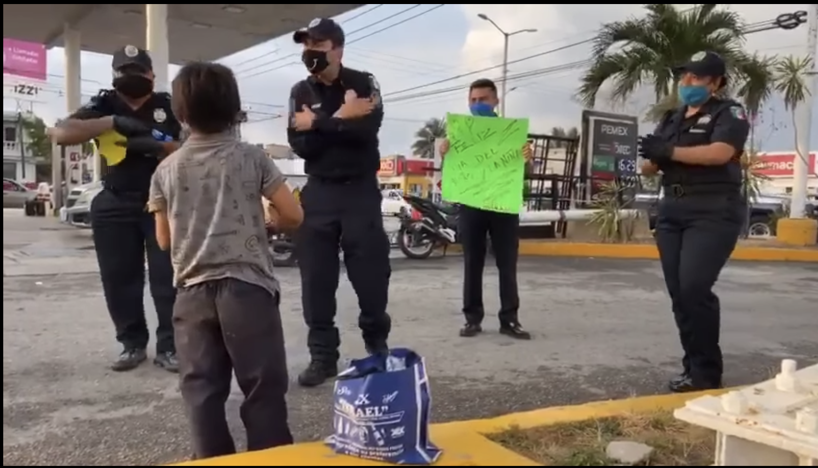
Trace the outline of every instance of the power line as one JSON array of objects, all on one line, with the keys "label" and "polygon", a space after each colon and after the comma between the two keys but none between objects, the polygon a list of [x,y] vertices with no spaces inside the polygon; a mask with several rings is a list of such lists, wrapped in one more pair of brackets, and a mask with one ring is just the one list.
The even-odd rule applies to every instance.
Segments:
[{"label": "power line", "polygon": [[[429,13],[445,5],[440,4],[432,8],[423,12],[368,34],[359,38],[355,38],[345,44],[348,45],[383,32]],[[296,52],[270,61],[259,64],[248,69],[236,72],[237,75],[254,71],[272,64],[276,63],[299,56],[301,54]],[[258,71],[249,75],[240,77],[246,79],[264,74],[298,63],[296,60],[285,64],[268,69]],[[383,19],[376,22],[349,33],[350,34],[357,32],[382,23],[386,20]],[[423,4],[418,4],[387,17],[391,18],[409,11]]]},{"label": "power line", "polygon": [[[494,66],[489,67],[457,75],[447,78],[416,86],[397,91],[384,94],[384,98],[395,95],[417,90],[469,76],[501,68],[505,64],[499,64]],[[581,45],[593,42],[596,38],[596,36],[590,38],[560,47],[535,54],[511,61],[506,65],[511,65],[575,47]],[[743,29],[744,34],[750,34],[778,28],[774,20],[767,20],[746,25]],[[419,97],[424,97],[428,95],[434,95],[434,92],[429,94],[423,93],[412,96]],[[450,92],[454,89],[462,89],[466,86],[459,86],[443,92]],[[406,99],[401,99],[398,101],[393,100],[384,102],[399,102]],[[586,64],[591,61],[585,61]]]},{"label": "power line", "polygon": [[[265,52],[253,57],[249,58],[238,63],[232,66],[232,68],[240,67],[240,66],[257,61],[258,60],[269,57],[271,52]],[[344,20],[344,23],[357,19],[383,6],[383,4],[379,4],[352,17]],[[276,50],[271,53],[276,53],[280,50]]]},{"label": "power line", "polygon": [[[411,91],[421,89],[438,84],[444,83],[458,79],[493,70],[503,67],[503,63],[493,66],[460,74],[447,78],[397,91],[384,94],[384,98],[398,94],[402,94]],[[547,51],[532,55],[508,62],[507,65],[511,65],[547,55],[558,52],[581,45],[591,42],[595,39],[591,38]]]},{"label": "power line", "polygon": [[437,4],[437,5],[429,9],[410,17],[381,29],[373,32],[364,36],[359,37],[347,43],[347,45],[355,43],[395,27],[403,24],[407,22],[425,15],[446,5],[444,4]]},{"label": "power line", "polygon": [[385,5],[383,4],[376,4],[371,8],[351,17],[343,20],[343,24],[350,22],[372,12],[373,11]]},{"label": "power line", "polygon": [[362,31],[370,28],[377,25],[415,9],[422,6],[424,4],[415,4],[405,9],[381,19],[374,23],[371,23],[367,25],[347,33],[346,34],[350,35],[355,34]]}]

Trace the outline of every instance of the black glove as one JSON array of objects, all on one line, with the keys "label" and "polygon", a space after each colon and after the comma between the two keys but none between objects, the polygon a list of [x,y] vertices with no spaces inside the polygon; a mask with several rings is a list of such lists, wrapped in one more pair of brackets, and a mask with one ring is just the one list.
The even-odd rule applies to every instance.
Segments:
[{"label": "black glove", "polygon": [[673,146],[665,141],[661,137],[654,135],[650,135],[640,138],[638,154],[642,158],[647,159],[654,163],[661,163],[671,160],[673,153]]},{"label": "black glove", "polygon": [[126,148],[128,152],[131,152],[151,157],[159,157],[163,155],[165,150],[163,142],[157,141],[151,134],[146,136],[140,136],[129,138],[125,142],[120,141],[115,144]]},{"label": "black glove", "polygon": [[134,118],[125,116],[113,116],[113,122],[114,130],[126,138],[139,137],[151,134],[151,128],[142,122]]}]

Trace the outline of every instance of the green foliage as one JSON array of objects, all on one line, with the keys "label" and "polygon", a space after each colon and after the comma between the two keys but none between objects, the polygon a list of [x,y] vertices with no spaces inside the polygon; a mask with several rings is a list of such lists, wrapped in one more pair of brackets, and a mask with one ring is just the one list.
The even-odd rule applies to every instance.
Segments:
[{"label": "green foliage", "polygon": [[50,160],[52,152],[52,144],[46,132],[46,126],[43,120],[34,114],[29,113],[20,115],[21,123],[27,141],[26,148],[27,154],[41,160]]},{"label": "green foliage", "polygon": [[632,241],[638,216],[626,215],[622,213],[630,203],[621,203],[621,196],[625,188],[620,186],[616,181],[603,183],[598,193],[594,195],[591,205],[596,211],[589,220],[587,224],[597,226],[599,239],[605,243],[622,243]]},{"label": "green foliage", "polygon": [[415,134],[416,141],[412,145],[413,154],[421,158],[429,159],[433,159],[435,150],[434,146],[436,138],[445,138],[446,134],[446,123],[445,119],[433,118],[427,121]]}]

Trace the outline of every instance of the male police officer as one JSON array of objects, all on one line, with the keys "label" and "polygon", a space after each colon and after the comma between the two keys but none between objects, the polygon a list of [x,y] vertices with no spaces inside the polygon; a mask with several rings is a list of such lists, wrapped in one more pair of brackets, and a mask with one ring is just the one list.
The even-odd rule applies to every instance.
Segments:
[{"label": "male police officer", "polygon": [[391,322],[386,310],[390,271],[388,238],[384,230],[381,211],[381,196],[376,175],[379,167],[378,133],[383,117],[378,84],[371,74],[347,68],[341,65],[345,36],[340,26],[330,19],[314,19],[308,27],[294,33],[294,41],[304,47],[302,59],[311,76],[293,86],[291,94],[291,127],[288,131],[289,143],[296,154],[305,160],[305,171],[310,178],[300,194],[305,217],[296,242],[302,277],[302,300],[305,320],[309,328],[308,343],[313,362],[298,378],[302,386],[316,386],[337,375],[339,332],[335,325],[336,305],[335,296],[339,281],[339,244],[342,249],[349,278],[357,294],[360,308],[359,323],[367,351],[374,354],[386,351]]},{"label": "male police officer", "polygon": [[739,103],[714,95],[726,85],[725,61],[714,52],[701,52],[694,55],[689,63],[679,68],[679,96],[683,105],[676,110],[666,113],[653,134],[641,140],[641,155],[648,160],[643,167],[644,175],[662,170],[664,198],[661,202],[656,228],[656,237],[663,270],[684,352],[684,373],[670,382],[670,389],[675,392],[686,392],[721,387],[723,370],[722,353],[719,345],[720,323],[720,303],[712,289],[723,267],[732,253],[742,229],[746,206],[741,194],[742,178],[740,158],[749,133],[749,126],[744,109]]},{"label": "male police officer", "polygon": [[161,158],[175,150],[181,127],[171,112],[170,94],[153,92],[152,60],[146,51],[130,45],[117,51],[113,57],[113,91],[105,90],[51,131],[55,142],[62,144],[79,144],[92,139],[119,139],[124,150],[117,154],[114,147],[102,145],[109,171],[104,180],[104,190],[94,198],[91,208],[93,235],[106,302],[115,326],[118,340],[125,348],[112,367],[115,371],[131,370],[146,360],[146,349],[149,339],[143,303],[146,248],[151,290],[158,316],[158,322],[155,364],[174,373],[178,367],[173,336],[172,311],[175,298],[169,254],[160,250],[157,246],[152,216],[145,210],[151,177]]},{"label": "male police officer", "polygon": [[[487,235],[490,240],[494,253],[499,275],[500,297],[501,306],[499,314],[501,333],[519,340],[531,340],[531,335],[522,326],[519,321],[519,300],[517,278],[517,266],[519,243],[519,215],[494,212],[461,205],[460,212],[460,231],[464,252],[463,312],[466,319],[466,325],[460,332],[460,336],[470,338],[483,333],[482,324],[485,314],[483,304],[483,275],[487,250]],[[469,110],[474,116],[497,117],[496,109],[499,104],[498,91],[494,82],[488,79],[480,79],[471,83],[469,91]],[[526,160],[530,160],[532,153],[531,145],[527,142],[523,147],[523,155]],[[449,149],[449,141],[445,139],[440,148],[441,155],[445,156]]]}]

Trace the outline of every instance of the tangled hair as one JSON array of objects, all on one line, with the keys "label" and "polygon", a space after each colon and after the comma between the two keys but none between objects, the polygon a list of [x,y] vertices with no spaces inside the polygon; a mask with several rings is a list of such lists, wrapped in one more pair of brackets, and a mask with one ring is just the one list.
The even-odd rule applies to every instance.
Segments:
[{"label": "tangled hair", "polygon": [[224,132],[235,126],[241,112],[241,101],[237,82],[232,70],[224,65],[207,62],[193,62],[185,65],[179,72],[172,83],[172,105],[174,113],[178,120],[185,123],[195,132],[205,134],[211,134]]}]

